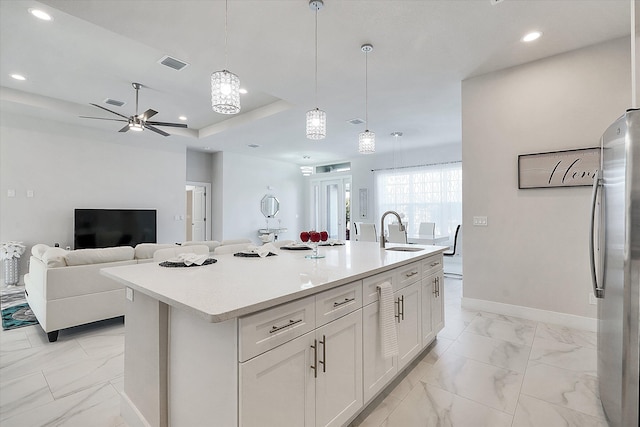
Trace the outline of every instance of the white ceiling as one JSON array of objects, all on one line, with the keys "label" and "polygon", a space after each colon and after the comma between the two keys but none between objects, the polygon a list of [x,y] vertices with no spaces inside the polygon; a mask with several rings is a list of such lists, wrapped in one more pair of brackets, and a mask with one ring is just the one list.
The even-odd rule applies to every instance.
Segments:
[{"label": "white ceiling", "polygon": [[[220,0],[0,0],[0,110],[100,129],[121,139],[156,138],[159,143],[184,144],[194,149],[228,150],[304,164],[318,164],[357,157],[357,135],[365,126],[346,123],[352,118],[365,118],[365,55],[359,48],[365,42],[375,46],[368,58],[369,129],[377,135],[377,152],[392,151],[392,131],[403,131],[403,148],[461,142],[461,80],[630,34],[630,0],[509,0],[493,5],[491,0],[325,0],[325,7],[318,12],[318,106],[314,99],[314,14],[306,0],[228,0],[228,69],[237,74],[249,93],[242,96],[242,112],[235,116],[219,115],[210,109],[210,73],[224,68],[224,1]],[[152,108],[160,112],[152,120],[176,123],[180,114],[188,117],[189,130],[162,128],[173,135],[165,138],[151,132],[118,134],[121,122],[82,119],[77,116],[116,117],[87,104],[96,103],[126,115],[134,114],[136,97],[131,82],[141,82],[140,111]],[[315,142],[305,138],[305,111],[317,107],[327,111],[327,139]],[[157,63],[166,54],[191,64],[180,72]],[[26,12],[29,7],[45,9],[55,20],[44,23]],[[527,31],[542,30],[543,37],[530,45],[518,41]],[[122,107],[109,106],[102,102],[107,97],[128,102]],[[28,78],[22,83],[9,77],[15,72]]]}]

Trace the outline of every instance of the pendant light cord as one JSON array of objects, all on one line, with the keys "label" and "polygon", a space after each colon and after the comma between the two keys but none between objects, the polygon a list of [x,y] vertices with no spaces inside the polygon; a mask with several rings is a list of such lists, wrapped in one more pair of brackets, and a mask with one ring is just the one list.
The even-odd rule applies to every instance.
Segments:
[{"label": "pendant light cord", "polygon": [[318,7],[316,4],[315,11],[315,104],[317,109],[318,103],[317,99],[318,87],[318,81],[317,77],[318,73]]},{"label": "pendant light cord", "polygon": [[227,30],[228,22],[227,24],[228,16],[228,0],[225,0],[225,70],[229,69],[228,68],[228,39]]},{"label": "pendant light cord", "polygon": [[368,131],[368,53],[369,52],[365,51],[365,118],[366,128]]}]

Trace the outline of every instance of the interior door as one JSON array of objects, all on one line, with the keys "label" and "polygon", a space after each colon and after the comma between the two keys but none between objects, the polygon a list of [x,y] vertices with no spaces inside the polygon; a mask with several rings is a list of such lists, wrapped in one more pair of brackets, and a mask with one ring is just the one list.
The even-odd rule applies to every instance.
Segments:
[{"label": "interior door", "polygon": [[311,212],[312,214],[311,223],[313,228],[317,230],[322,230],[327,231],[330,238],[337,239],[346,239],[347,217],[347,201],[346,192],[350,185],[351,177],[344,177],[335,179],[320,179],[311,181],[312,189],[311,194],[313,195]]},{"label": "interior door", "polygon": [[206,195],[205,188],[197,186],[192,190],[192,229],[191,236],[193,241],[202,241],[206,240]]}]

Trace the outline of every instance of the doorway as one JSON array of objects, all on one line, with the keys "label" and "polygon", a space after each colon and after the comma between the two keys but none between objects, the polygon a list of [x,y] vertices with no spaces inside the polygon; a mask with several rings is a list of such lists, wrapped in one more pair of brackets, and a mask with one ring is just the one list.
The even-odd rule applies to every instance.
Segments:
[{"label": "doorway", "polygon": [[312,206],[311,207],[311,225],[316,230],[322,230],[327,232],[330,238],[344,240],[349,239],[350,211],[350,198],[351,176],[329,179],[315,179],[311,181]]},{"label": "doorway", "polygon": [[208,216],[209,209],[207,196],[210,192],[211,184],[207,183],[188,182],[186,186],[186,200],[185,241],[202,241],[209,240],[210,232],[211,234]]}]

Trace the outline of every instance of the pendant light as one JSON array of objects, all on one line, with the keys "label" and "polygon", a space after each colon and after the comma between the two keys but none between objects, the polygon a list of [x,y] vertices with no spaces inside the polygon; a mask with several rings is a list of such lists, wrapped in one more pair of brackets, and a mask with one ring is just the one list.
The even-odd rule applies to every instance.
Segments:
[{"label": "pendant light", "polygon": [[218,113],[225,114],[237,114],[240,110],[240,84],[238,76],[230,72],[226,68],[228,63],[227,30],[228,0],[225,0],[225,69],[212,73],[211,78],[212,110]]},{"label": "pendant light", "polygon": [[[326,138],[326,113],[322,110],[316,107],[315,109],[311,110],[306,113],[306,135],[307,139],[318,140]],[[317,106],[317,86],[318,52],[318,27],[317,18],[318,12],[324,5],[323,0],[309,0],[309,7],[315,11],[315,103]]]},{"label": "pendant light", "polygon": [[358,152],[362,154],[369,154],[375,152],[375,133],[368,130],[368,53],[373,50],[373,46],[370,44],[365,44],[361,46],[361,50],[365,53],[365,125],[367,129],[359,134]]}]

